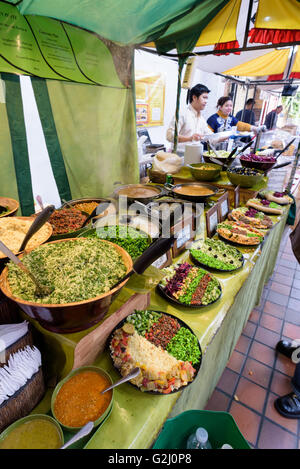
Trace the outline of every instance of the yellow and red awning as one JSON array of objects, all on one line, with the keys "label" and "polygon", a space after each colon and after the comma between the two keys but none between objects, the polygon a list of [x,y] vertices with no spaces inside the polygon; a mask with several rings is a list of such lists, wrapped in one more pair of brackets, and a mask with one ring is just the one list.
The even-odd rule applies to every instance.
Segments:
[{"label": "yellow and red awning", "polygon": [[[250,29],[248,35],[247,48],[251,51],[251,44],[270,44],[279,45],[290,44],[300,42],[300,29],[299,25],[300,11],[300,0],[259,0],[253,3],[253,9],[251,13]],[[245,34],[247,30],[247,21],[249,1],[242,4],[242,0],[229,0],[225,5],[210,21],[203,29],[199,29],[199,36],[194,48],[194,52],[203,52],[203,48],[206,47],[208,51],[216,50],[216,55],[224,54],[228,54],[227,50],[241,49],[244,45]],[[159,44],[159,38],[156,45],[154,42],[145,44],[146,47],[154,47]],[[164,39],[168,37],[169,30],[167,29],[163,36]]]},{"label": "yellow and red awning", "polygon": [[[284,78],[300,78],[300,50],[296,51],[293,57],[290,55],[293,53],[292,48],[286,48],[282,49],[277,49],[271,52],[269,52],[256,58],[226,70],[224,74],[233,76],[254,77],[264,77],[268,76],[268,81],[281,80],[283,79],[284,75],[289,75]],[[292,67],[288,66],[292,63]]]},{"label": "yellow and red awning", "polygon": [[256,13],[255,26],[249,33],[250,43],[269,44],[267,43],[277,44],[287,42],[295,42],[300,41],[300,30],[299,25],[300,19],[300,4],[298,0],[260,0],[258,4],[258,8]]}]

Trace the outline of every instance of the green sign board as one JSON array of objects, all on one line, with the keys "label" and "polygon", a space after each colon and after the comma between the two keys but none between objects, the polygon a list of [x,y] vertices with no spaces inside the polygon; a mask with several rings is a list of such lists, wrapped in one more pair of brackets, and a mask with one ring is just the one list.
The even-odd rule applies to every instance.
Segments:
[{"label": "green sign board", "polygon": [[17,8],[12,5],[0,2],[0,71],[4,72],[31,75],[43,78],[61,80],[114,87],[124,88],[116,72],[111,54],[109,50],[99,37],[89,32],[50,18],[30,15],[24,16],[20,14]]}]

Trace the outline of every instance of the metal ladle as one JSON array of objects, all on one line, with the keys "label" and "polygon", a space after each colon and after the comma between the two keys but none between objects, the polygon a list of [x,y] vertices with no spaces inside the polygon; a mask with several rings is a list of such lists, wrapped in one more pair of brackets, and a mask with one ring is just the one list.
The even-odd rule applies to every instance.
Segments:
[{"label": "metal ladle", "polygon": [[36,286],[35,295],[39,297],[42,297],[47,296],[51,294],[54,288],[53,288],[40,284],[36,278],[14,253],[1,241],[0,242],[0,250],[10,259],[22,270],[29,276]]}]

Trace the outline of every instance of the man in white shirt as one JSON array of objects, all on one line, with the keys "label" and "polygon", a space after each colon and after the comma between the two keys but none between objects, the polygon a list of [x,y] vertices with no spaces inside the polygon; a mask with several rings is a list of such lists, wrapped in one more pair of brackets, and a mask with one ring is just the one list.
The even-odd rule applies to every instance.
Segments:
[{"label": "man in white shirt", "polygon": [[[198,84],[191,88],[188,92],[187,100],[189,104],[184,112],[180,114],[178,122],[178,140],[177,153],[184,153],[185,147],[185,143],[194,141],[198,141],[202,139],[204,135],[213,134],[206,121],[201,115],[201,111],[204,110],[208,100],[208,93],[211,91],[204,85]],[[172,143],[174,142],[175,118],[173,118],[167,131],[166,139]]]}]

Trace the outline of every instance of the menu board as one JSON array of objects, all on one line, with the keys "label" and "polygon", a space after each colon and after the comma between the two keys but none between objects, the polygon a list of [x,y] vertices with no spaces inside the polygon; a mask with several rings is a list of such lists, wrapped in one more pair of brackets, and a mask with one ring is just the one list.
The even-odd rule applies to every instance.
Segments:
[{"label": "menu board", "polygon": [[0,72],[5,72],[32,75],[45,78],[100,85],[106,85],[124,88],[116,72],[110,51],[102,41],[94,34],[50,18],[30,15],[22,16],[15,6],[0,2]]},{"label": "menu board", "polygon": [[164,122],[164,111],[165,89],[165,79],[163,74],[144,71],[136,71],[135,78],[136,100],[136,124],[142,126],[161,126]]}]

